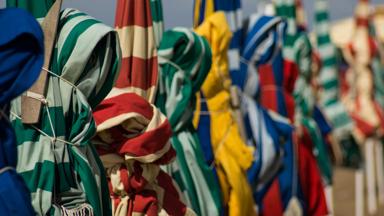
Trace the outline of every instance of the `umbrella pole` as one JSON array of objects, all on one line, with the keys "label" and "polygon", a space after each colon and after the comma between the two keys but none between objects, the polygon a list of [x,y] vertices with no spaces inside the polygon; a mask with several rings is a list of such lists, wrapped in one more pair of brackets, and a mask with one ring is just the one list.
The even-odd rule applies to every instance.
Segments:
[{"label": "umbrella pole", "polygon": [[376,172],[377,178],[378,192],[378,196],[379,204],[384,204],[384,177],[383,162],[384,164],[383,157],[383,147],[381,142],[379,141],[381,140],[376,140],[375,146],[376,160]]},{"label": "umbrella pole", "polygon": [[327,185],[325,188],[325,192],[326,200],[328,208],[329,214],[328,212],[328,216],[334,215],[334,204],[333,193],[333,189],[332,185]]},{"label": "umbrella pole", "polygon": [[371,214],[375,214],[377,211],[377,200],[375,176],[374,163],[374,148],[375,140],[371,138],[368,138],[365,143],[365,147],[366,171],[366,176],[367,180],[366,181],[367,192],[368,198],[367,196],[368,206],[368,213]]},{"label": "umbrella pole", "polygon": [[364,185],[364,174],[362,169],[359,169],[355,171],[355,216],[364,216]]}]

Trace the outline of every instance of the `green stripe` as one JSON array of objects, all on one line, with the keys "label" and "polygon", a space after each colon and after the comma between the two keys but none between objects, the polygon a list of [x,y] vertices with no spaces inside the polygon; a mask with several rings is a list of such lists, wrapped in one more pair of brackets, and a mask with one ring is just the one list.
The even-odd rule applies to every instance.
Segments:
[{"label": "green stripe", "polygon": [[328,13],[324,11],[322,12],[318,12],[315,14],[315,18],[316,22],[321,23],[319,22],[326,20],[327,22],[329,18],[328,17]]},{"label": "green stripe", "polygon": [[20,174],[25,181],[28,188],[32,193],[37,191],[37,189],[41,189],[45,191],[53,192],[54,184],[56,185],[58,192],[62,192],[69,191],[70,187],[75,188],[77,187],[72,174],[72,168],[69,163],[54,163],[50,161],[43,161],[45,162],[40,162],[36,164],[34,169],[30,171],[22,172]]},{"label": "green stripe", "polygon": [[328,44],[332,41],[331,40],[328,34],[324,34],[326,35],[318,35],[317,38],[317,44],[319,45],[323,45]]},{"label": "green stripe", "polygon": [[[329,66],[333,66],[336,67],[337,63],[337,59],[335,58],[330,57],[330,58],[325,59],[321,60],[323,61],[323,65]],[[337,67],[335,71],[339,70],[337,69]]]},{"label": "green stripe", "polygon": [[[42,134],[30,126],[28,125],[24,125],[21,120],[16,118],[12,122],[13,128],[14,126],[15,131],[22,131],[22,134],[17,134],[17,145],[20,145],[28,141],[38,142],[39,138]],[[55,129],[55,133],[57,137],[66,136],[66,129],[64,123],[63,125],[64,120],[62,115],[57,115],[64,112],[62,107],[48,107],[49,112]],[[41,119],[39,123],[35,125],[38,128],[43,131],[50,136],[54,137],[53,136],[52,130],[50,125],[46,109],[42,109]]]},{"label": "green stripe", "polygon": [[335,88],[338,89],[338,80],[336,79],[335,79],[325,82],[322,83],[323,88],[327,89],[331,89]]},{"label": "green stripe", "polygon": [[150,3],[152,18],[153,22],[161,22],[163,21],[163,17],[162,6],[161,0],[151,0]]},{"label": "green stripe", "polygon": [[[66,49],[62,49],[60,55],[59,59],[61,60],[58,66],[62,69],[67,62],[76,45],[78,39],[80,35],[93,25],[101,22],[98,22],[100,21],[89,19],[88,19],[79,23],[74,27],[72,28],[70,33],[64,43],[63,47]],[[65,28],[65,27],[66,26],[62,27]]]}]

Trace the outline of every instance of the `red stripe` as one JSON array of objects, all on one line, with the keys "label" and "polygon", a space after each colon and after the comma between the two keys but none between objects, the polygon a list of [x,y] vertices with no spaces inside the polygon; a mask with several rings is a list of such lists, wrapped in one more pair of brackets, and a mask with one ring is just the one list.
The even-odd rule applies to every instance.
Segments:
[{"label": "red stripe", "polygon": [[283,205],[281,201],[281,197],[279,184],[278,179],[275,179],[272,184],[265,196],[263,202],[264,207],[263,210],[263,216],[282,216],[284,212],[283,209]]},{"label": "red stripe", "polygon": [[312,143],[311,138],[307,130],[303,128],[304,135],[300,139],[298,147],[298,162],[300,186],[303,192],[306,203],[306,211],[303,215],[323,216],[328,214],[328,210],[327,208],[323,185],[318,166],[315,158],[312,152]]},{"label": "red stripe", "polygon": [[169,138],[171,135],[171,128],[167,119],[159,126],[154,130],[143,133],[138,136],[128,140],[122,145],[119,151],[120,154],[125,154],[133,156],[143,156],[155,153],[159,151],[164,148],[164,147],[168,142]]},{"label": "red stripe", "polygon": [[284,77],[283,85],[287,92],[292,94],[294,90],[295,84],[299,74],[299,69],[297,64],[293,62],[288,60],[284,60],[283,65],[284,63],[284,73],[283,77]]},{"label": "red stripe", "polygon": [[152,216],[157,216],[158,214],[158,206],[157,195],[155,191],[153,190],[145,190],[135,195],[135,198],[133,206],[133,212],[143,213],[143,215]]},{"label": "red stripe", "polygon": [[365,17],[357,17],[356,20],[356,25],[362,27],[368,27],[369,25],[369,19]]},{"label": "red stripe", "polygon": [[155,86],[157,83],[158,66],[157,57],[153,57],[149,59],[143,59],[135,57],[122,58],[122,65],[120,73],[115,85],[115,87],[120,88],[130,87],[131,86],[146,90],[153,86]]},{"label": "red stripe", "polygon": [[126,167],[123,164],[120,169],[119,168],[120,174],[121,183],[123,184],[124,188],[124,190],[128,193],[132,192],[130,191],[135,191],[130,187],[129,180],[129,174]]},{"label": "red stripe", "polygon": [[117,3],[116,15],[115,20],[115,26],[121,28],[125,26],[136,25],[144,27],[152,26],[152,18],[150,8],[150,4],[148,0],[118,0]]},{"label": "red stripe", "polygon": [[141,97],[133,93],[123,93],[125,94],[118,95],[114,97],[103,100],[100,105],[97,106],[93,113],[96,124],[99,125],[105,121],[120,115],[134,112],[138,113],[142,115],[146,118],[150,120],[153,115],[153,107],[145,100]]},{"label": "red stripe", "polygon": [[157,175],[157,179],[159,186],[163,188],[166,192],[164,195],[163,202],[163,207],[168,214],[169,215],[185,215],[187,209],[184,203],[181,202],[179,198],[179,194],[175,187],[174,188],[173,182],[171,177],[163,171],[161,170],[158,176]]}]

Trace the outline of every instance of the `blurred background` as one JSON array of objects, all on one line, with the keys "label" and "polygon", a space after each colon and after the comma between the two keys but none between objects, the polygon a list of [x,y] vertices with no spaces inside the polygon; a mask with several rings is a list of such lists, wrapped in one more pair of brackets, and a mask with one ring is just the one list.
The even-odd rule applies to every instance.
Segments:
[{"label": "blurred background", "polygon": [[[107,25],[114,25],[115,14],[116,0],[64,0],[64,7],[70,7],[78,9],[88,13],[96,18],[103,20]],[[193,0],[163,0],[163,8],[164,12],[165,26],[167,29],[172,27],[179,26],[192,27],[192,12]],[[330,2],[330,16],[332,20],[342,19],[343,18],[352,16],[357,0],[334,0]],[[243,17],[244,17],[256,11],[258,0],[242,0]],[[302,0],[307,14],[313,14],[314,8],[314,0]],[[313,17],[308,16],[308,27],[311,29]],[[384,0],[371,0],[372,4],[384,3]],[[0,0],[0,8],[5,7],[6,0]]]}]

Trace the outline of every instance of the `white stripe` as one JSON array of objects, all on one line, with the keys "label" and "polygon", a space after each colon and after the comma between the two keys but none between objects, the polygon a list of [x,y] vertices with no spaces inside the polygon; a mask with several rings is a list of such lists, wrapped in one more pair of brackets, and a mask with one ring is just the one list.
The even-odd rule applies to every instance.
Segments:
[{"label": "white stripe", "polygon": [[329,23],[324,21],[316,23],[316,28],[315,26],[316,32],[316,33],[318,36],[322,36],[330,34],[329,33]]},{"label": "white stripe", "polygon": [[315,3],[315,7],[316,11],[319,11],[324,12],[328,10],[328,4],[327,0],[316,0]]},{"label": "white stripe", "polygon": [[[30,141],[27,141],[22,144],[17,146],[18,150],[18,158],[17,169],[16,167],[18,173],[24,172],[31,171],[35,169],[36,164],[41,163],[45,161],[55,163],[54,156],[52,152],[52,148],[51,139],[47,137],[41,136],[38,132],[37,136],[40,136],[38,143]],[[57,141],[55,144],[55,151],[58,152],[65,151],[64,149],[66,144]],[[60,163],[69,162],[68,154],[64,154],[64,158],[60,158]],[[57,138],[63,138],[62,136]]]},{"label": "white stripe", "polygon": [[133,112],[128,112],[130,113],[125,113],[118,115],[108,119],[97,126],[97,132],[100,132],[111,128],[121,124],[128,119],[134,118],[139,119],[144,122],[149,120],[147,119],[139,113]]},{"label": "white stripe", "polygon": [[335,48],[332,43],[325,45],[324,45],[318,48],[319,49],[319,53],[320,53],[322,57],[327,57],[336,55],[335,54]]},{"label": "white stripe", "polygon": [[248,98],[248,112],[250,120],[253,136],[258,147],[257,151],[262,151],[262,158],[258,158],[258,160],[262,160],[262,166],[260,172],[260,179],[267,175],[268,171],[270,171],[271,166],[276,162],[276,158],[277,156],[274,150],[274,144],[273,140],[268,132],[266,128],[265,122],[262,110],[257,106],[253,100]]},{"label": "white stripe", "polygon": [[156,47],[154,43],[154,32],[152,26],[148,27],[143,27],[134,25],[132,26],[126,26],[122,28],[116,28],[120,39],[120,43],[122,48],[122,58],[133,57],[137,57],[143,59],[149,59],[153,57],[157,56]]},{"label": "white stripe", "polygon": [[268,110],[268,112],[270,116],[273,120],[277,122],[281,122],[285,124],[290,124],[288,125],[292,124],[289,118],[287,118],[272,110]]},{"label": "white stripe", "polygon": [[[94,24],[88,28],[78,37],[76,43],[75,48],[68,59],[62,70],[63,77],[70,82],[75,83],[74,81],[83,74],[84,68],[86,66],[85,62],[88,62],[89,57],[91,56],[92,52],[103,36],[110,32],[111,32],[111,28],[104,25]],[[66,49],[66,47],[57,47],[60,49]],[[64,28],[68,28],[65,25]]]},{"label": "white stripe", "polygon": [[230,27],[231,32],[236,32],[242,28],[242,12],[240,8],[235,11],[225,11],[226,18],[228,23]]},{"label": "white stripe", "polygon": [[[320,74],[319,75],[319,80],[322,85],[325,83],[333,81],[338,79],[337,74],[337,70],[335,68],[331,67],[323,67]],[[327,90],[326,88],[325,90]]]},{"label": "white stripe", "polygon": [[[166,154],[171,148],[171,143],[169,142],[167,142],[165,146],[158,151],[151,154],[149,154],[142,156],[135,156],[127,154],[124,155],[124,159],[127,161],[129,160],[133,160],[138,161],[145,164],[151,163],[157,160]],[[158,167],[157,165],[156,167]]]},{"label": "white stripe", "polygon": [[65,24],[60,31],[60,33],[57,40],[56,46],[58,49],[58,55],[56,56],[60,56],[63,49],[64,44],[69,35],[72,31],[75,26],[84,21],[92,19],[91,17],[87,16],[81,16],[73,18],[72,19],[65,23]]},{"label": "white stripe", "polygon": [[142,89],[137,87],[129,86],[131,87],[122,88],[118,88],[114,87],[105,99],[108,99],[126,93],[135,93],[140,96],[144,98],[148,98],[148,101],[153,101],[154,93],[156,88],[155,86],[151,86],[149,89],[145,90]]},{"label": "white stripe", "polygon": [[236,70],[240,68],[240,57],[239,50],[237,49],[231,49],[226,53],[228,53],[228,57],[230,70]]},{"label": "white stripe", "polygon": [[31,195],[32,205],[35,211],[44,215],[49,211],[52,205],[52,192],[40,189],[39,187],[36,191],[36,192],[31,193]]}]

